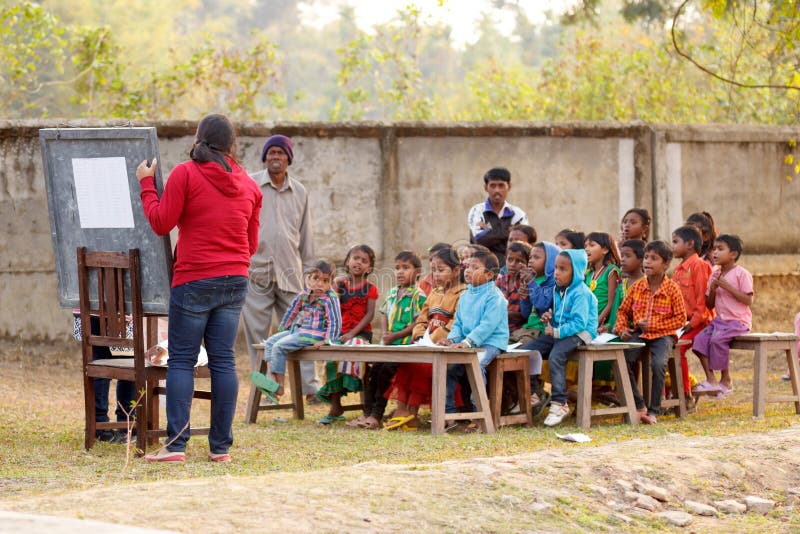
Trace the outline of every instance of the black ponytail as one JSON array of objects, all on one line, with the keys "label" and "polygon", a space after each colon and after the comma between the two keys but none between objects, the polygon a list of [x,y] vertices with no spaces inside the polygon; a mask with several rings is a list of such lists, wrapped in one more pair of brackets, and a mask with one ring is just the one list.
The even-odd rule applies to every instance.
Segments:
[{"label": "black ponytail", "polygon": [[191,160],[198,162],[216,162],[225,170],[229,172],[233,170],[225,157],[230,155],[236,139],[233,126],[225,116],[218,114],[212,114],[203,118],[198,125],[195,141],[189,155]]}]

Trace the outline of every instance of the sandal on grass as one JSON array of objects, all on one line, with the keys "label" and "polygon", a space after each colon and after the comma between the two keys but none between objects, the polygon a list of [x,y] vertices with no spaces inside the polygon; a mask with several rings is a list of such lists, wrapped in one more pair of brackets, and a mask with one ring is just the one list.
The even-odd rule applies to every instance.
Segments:
[{"label": "sandal on grass", "polygon": [[333,416],[328,414],[322,417],[318,422],[319,424],[328,425],[336,422],[343,421],[347,418],[343,415]]},{"label": "sandal on grass", "polygon": [[478,423],[474,422],[471,422],[465,427],[464,432],[468,434],[477,433],[482,433],[482,430]]},{"label": "sandal on grass", "polygon": [[265,396],[268,400],[275,404],[278,404],[278,399],[274,394],[279,390],[280,386],[276,381],[272,380],[265,375],[256,371],[253,371],[250,376],[251,381]]},{"label": "sandal on grass", "polygon": [[218,453],[208,452],[208,459],[210,462],[221,463],[227,463],[232,461],[232,456],[228,453]]},{"label": "sandal on grass", "polygon": [[380,423],[374,421],[370,421],[367,419],[363,419],[365,420],[360,421],[356,426],[361,429],[371,430],[375,430],[380,428]]},{"label": "sandal on grass", "polygon": [[169,451],[165,446],[154,453],[145,456],[145,460],[148,462],[162,462],[181,463],[185,461],[185,452],[175,451],[177,452]]},{"label": "sandal on grass", "polygon": [[716,395],[722,391],[719,385],[713,385],[707,381],[703,381],[696,386],[692,391],[692,395]]},{"label": "sandal on grass", "polygon": [[397,429],[405,425],[415,419],[417,417],[414,415],[408,415],[406,416],[399,416],[390,418],[387,422],[384,423],[384,429],[388,430],[392,430]]}]

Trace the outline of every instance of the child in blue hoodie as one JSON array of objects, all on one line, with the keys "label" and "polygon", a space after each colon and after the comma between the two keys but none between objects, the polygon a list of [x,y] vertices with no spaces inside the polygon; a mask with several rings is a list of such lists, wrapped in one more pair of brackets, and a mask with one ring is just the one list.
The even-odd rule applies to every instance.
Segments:
[{"label": "child in blue hoodie", "polygon": [[[584,273],[587,266],[587,257],[584,250],[571,249],[560,252],[556,258],[554,275],[555,283],[553,307],[541,316],[546,325],[544,335],[535,339],[524,346],[526,350],[538,351],[542,358],[548,359],[552,390],[552,398],[549,414],[543,423],[547,426],[557,426],[569,415],[570,411],[567,401],[566,374],[567,357],[579,346],[587,343],[597,336],[598,317],[596,297],[584,283]],[[539,357],[531,358],[537,360],[539,369],[542,363]],[[532,369],[538,366],[532,365]]]},{"label": "child in blue hoodie", "polygon": [[[485,379],[485,368],[499,354],[507,350],[509,334],[507,309],[508,303],[499,288],[495,285],[494,280],[499,270],[498,258],[487,248],[479,245],[472,245],[472,255],[467,261],[464,276],[468,287],[459,300],[452,329],[447,338],[441,341],[440,345],[471,348],[480,347],[483,352],[479,354],[479,362]],[[456,412],[455,393],[456,387],[466,375],[466,369],[462,364],[447,366],[447,396],[445,409],[448,414]]]},{"label": "child in blue hoodie", "polygon": [[[510,342],[521,342],[523,345],[544,334],[545,325],[540,316],[552,308],[554,295],[555,280],[554,275],[556,258],[561,250],[553,243],[545,241],[536,243],[531,251],[527,274],[529,282],[520,288],[520,309],[522,316],[526,318],[526,323],[522,329],[511,334]],[[536,358],[530,363],[535,366],[530,368],[531,378],[531,401],[534,413],[538,415],[550,400],[549,395],[543,388],[543,383],[539,379],[542,369],[540,358]]]}]

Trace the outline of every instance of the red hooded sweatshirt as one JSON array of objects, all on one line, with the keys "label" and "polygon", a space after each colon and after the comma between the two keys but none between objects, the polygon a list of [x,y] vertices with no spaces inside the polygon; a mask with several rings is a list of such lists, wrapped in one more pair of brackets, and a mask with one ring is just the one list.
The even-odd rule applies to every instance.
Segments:
[{"label": "red hooded sweatshirt", "polygon": [[262,193],[257,185],[239,165],[228,159],[233,171],[227,172],[218,163],[186,161],[177,165],[170,174],[160,200],[157,195],[153,177],[147,177],[140,182],[143,210],[153,230],[159,235],[166,235],[177,225],[179,230],[173,272],[172,288],[192,281],[223,276],[247,276],[251,256],[257,250]]}]

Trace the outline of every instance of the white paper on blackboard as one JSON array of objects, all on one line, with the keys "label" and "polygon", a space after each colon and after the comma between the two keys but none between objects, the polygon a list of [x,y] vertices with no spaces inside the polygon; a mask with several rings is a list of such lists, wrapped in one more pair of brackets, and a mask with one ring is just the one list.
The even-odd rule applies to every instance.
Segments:
[{"label": "white paper on blackboard", "polygon": [[130,196],[130,192],[125,157],[107,157],[105,158],[72,158],[72,164],[81,228],[134,228],[134,221]]}]

